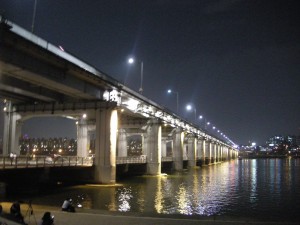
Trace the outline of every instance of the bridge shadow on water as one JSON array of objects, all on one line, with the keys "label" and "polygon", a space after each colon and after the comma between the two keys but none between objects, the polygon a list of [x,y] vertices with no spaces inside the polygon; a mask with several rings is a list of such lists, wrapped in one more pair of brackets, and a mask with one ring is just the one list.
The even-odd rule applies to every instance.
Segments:
[{"label": "bridge shadow on water", "polygon": [[[27,195],[34,195],[45,191],[46,192],[50,190],[56,190],[62,187],[85,184],[94,184],[94,167],[71,167],[65,166],[67,167],[55,167],[33,168],[21,168],[0,170],[0,179],[3,184],[5,184],[5,194],[8,196],[14,196],[18,195],[22,196]],[[141,164],[118,164],[116,168],[116,180],[122,180],[132,176],[138,176],[147,174],[147,164],[143,163]],[[173,162],[163,162],[161,169],[162,173],[174,173]],[[184,161],[183,168],[187,169],[187,161]]]},{"label": "bridge shadow on water", "polygon": [[29,195],[38,193],[46,189],[54,189],[58,188],[62,186],[67,186],[88,183],[93,181],[93,175],[94,171],[93,167],[46,167],[44,168],[32,168],[12,169],[0,170],[0,176],[1,182],[5,184],[5,192],[8,196],[17,194],[20,195]]}]

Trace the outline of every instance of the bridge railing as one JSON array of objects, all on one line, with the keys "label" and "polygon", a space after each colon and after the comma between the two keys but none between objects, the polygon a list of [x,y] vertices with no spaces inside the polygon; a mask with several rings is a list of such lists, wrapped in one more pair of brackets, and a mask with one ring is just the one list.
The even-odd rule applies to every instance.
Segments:
[{"label": "bridge railing", "polygon": [[[147,157],[144,155],[140,155],[142,156],[133,156],[121,157],[117,157],[116,160],[116,164],[138,164],[147,163]],[[163,162],[171,162],[173,161],[173,157],[171,156],[167,156],[169,157],[162,157],[161,160]]]},{"label": "bridge railing", "polygon": [[[44,156],[26,157],[28,156],[17,156],[13,157],[9,156],[0,156],[0,169],[19,168],[47,167],[52,167],[75,166],[92,166],[94,162],[92,157],[65,156],[54,157]],[[142,164],[147,163],[147,158],[145,154],[140,156],[116,157],[116,164]],[[162,157],[161,162],[173,162],[173,156],[169,156],[167,157]],[[187,160],[187,157],[183,156],[183,160]]]},{"label": "bridge railing", "polygon": [[167,157],[162,157],[161,161],[164,162],[172,162],[173,161],[173,157],[171,156]]},{"label": "bridge railing", "polygon": [[0,169],[19,168],[23,168],[44,167],[52,167],[73,166],[92,166],[93,164],[93,158],[89,157],[65,156],[53,158],[48,156],[38,156],[34,157],[20,156],[13,157],[7,156],[4,156],[0,157]]},{"label": "bridge railing", "polygon": [[147,157],[144,155],[140,155],[142,156],[138,156],[122,157],[117,157],[116,160],[116,164],[142,164],[147,162]]}]

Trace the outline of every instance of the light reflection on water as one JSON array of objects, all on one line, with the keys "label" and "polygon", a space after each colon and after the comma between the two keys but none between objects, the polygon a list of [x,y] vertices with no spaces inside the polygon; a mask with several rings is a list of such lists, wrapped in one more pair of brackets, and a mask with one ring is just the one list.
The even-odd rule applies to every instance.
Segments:
[{"label": "light reflection on water", "polygon": [[227,162],[206,167],[198,168],[166,176],[146,176],[129,178],[120,182],[120,185],[107,187],[99,186],[79,186],[67,189],[54,195],[42,196],[34,200],[35,204],[61,205],[62,200],[68,195],[75,199],[79,196],[82,197],[80,201],[84,208],[91,209],[98,209],[111,211],[130,212],[141,212],[165,214],[200,215],[204,216],[221,215],[263,218],[284,218],[288,219],[293,218],[298,218],[296,212],[299,211],[299,204],[297,203],[300,199],[300,166],[299,159],[261,159],[259,160],[242,160]]}]

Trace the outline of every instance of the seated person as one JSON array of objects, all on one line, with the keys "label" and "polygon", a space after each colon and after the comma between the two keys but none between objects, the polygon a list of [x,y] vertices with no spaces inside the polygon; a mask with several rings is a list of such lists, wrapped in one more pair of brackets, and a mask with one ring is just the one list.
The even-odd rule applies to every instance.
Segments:
[{"label": "seated person", "polygon": [[62,211],[73,212],[75,212],[75,209],[73,205],[72,204],[72,199],[70,198],[68,198],[64,200],[62,207]]},{"label": "seated person", "polygon": [[10,210],[10,214],[14,216],[18,222],[24,223],[24,219],[22,214],[21,213],[20,203],[17,201],[18,202],[14,202],[11,207]]},{"label": "seated person", "polygon": [[50,212],[45,212],[42,218],[42,223],[41,221],[40,225],[54,225],[54,217],[53,215],[52,217]]}]

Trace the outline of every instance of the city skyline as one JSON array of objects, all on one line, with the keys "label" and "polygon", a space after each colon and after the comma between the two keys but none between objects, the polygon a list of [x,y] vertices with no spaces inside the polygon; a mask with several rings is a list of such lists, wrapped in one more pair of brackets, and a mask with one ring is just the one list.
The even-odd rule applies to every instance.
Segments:
[{"label": "city skyline", "polygon": [[[179,115],[194,123],[194,115],[186,110],[185,106],[190,103],[196,108],[197,116],[202,115],[237,144],[243,144],[252,141],[262,144],[268,137],[278,134],[289,135],[299,135],[300,125],[299,86],[300,82],[299,73],[300,69],[299,58],[300,47],[297,20],[299,18],[297,1],[272,1],[272,5],[265,0],[257,3],[240,0],[202,1],[158,1],[121,2],[91,1],[84,2],[73,1],[71,6],[68,2],[37,1],[37,9],[34,24],[34,33],[46,40],[63,48],[109,75],[119,80],[137,92],[140,87],[139,65],[127,65],[128,56],[134,56],[144,63],[144,78],[143,95],[176,112],[176,97],[167,93],[168,88],[179,93]],[[0,12],[10,20],[31,31],[32,25],[33,1],[5,1],[0,2]],[[68,127],[70,122],[66,121],[67,134],[74,133],[74,128]],[[34,122],[28,129],[41,126]],[[53,128],[44,122],[48,132]],[[63,130],[59,124],[55,132]],[[157,87],[154,92],[152,86]]]}]

